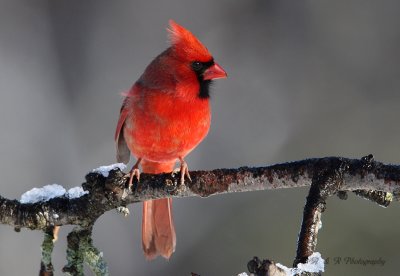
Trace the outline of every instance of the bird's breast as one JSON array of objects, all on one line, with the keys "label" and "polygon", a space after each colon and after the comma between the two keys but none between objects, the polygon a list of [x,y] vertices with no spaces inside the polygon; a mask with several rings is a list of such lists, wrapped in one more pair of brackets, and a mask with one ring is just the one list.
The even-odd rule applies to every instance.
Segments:
[{"label": "bird's breast", "polygon": [[190,100],[173,97],[166,93],[150,93],[143,97],[137,97],[131,101],[131,112],[126,121],[124,131],[124,136],[131,151],[135,156],[147,159],[152,161],[163,162],[186,156],[192,150],[202,141],[209,131],[211,116],[209,101],[204,99],[194,99]]}]

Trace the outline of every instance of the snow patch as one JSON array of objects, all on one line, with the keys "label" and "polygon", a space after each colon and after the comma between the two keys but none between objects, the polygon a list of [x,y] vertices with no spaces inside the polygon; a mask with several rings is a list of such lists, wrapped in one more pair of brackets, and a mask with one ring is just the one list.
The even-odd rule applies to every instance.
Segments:
[{"label": "snow patch", "polygon": [[247,276],[249,275],[245,272],[241,273],[236,276]]},{"label": "snow patch", "polygon": [[82,190],[84,189],[80,186],[76,187],[74,187],[69,189],[67,193],[68,198],[72,199],[81,197],[82,196],[89,193],[88,191]]},{"label": "snow patch", "polygon": [[[47,185],[40,188],[34,188],[28,191],[21,195],[20,202],[23,204],[30,203],[34,203],[47,201],[53,198],[58,197],[66,196],[71,199],[78,198],[84,195],[89,193],[88,191],[84,191],[81,186],[72,188],[67,191],[63,186],[56,184],[50,184],[52,185]],[[53,214],[54,218],[58,218],[58,214]]]},{"label": "snow patch", "polygon": [[27,203],[34,203],[43,201],[47,201],[53,198],[63,196],[66,192],[65,188],[60,185],[56,184],[50,184],[52,185],[47,185],[41,188],[34,188],[24,193],[21,197],[20,202],[24,204]]},{"label": "snow patch", "polygon": [[115,164],[114,164],[106,166],[101,166],[96,169],[92,170],[92,172],[99,173],[103,175],[104,177],[108,177],[110,171],[115,169],[118,168],[122,171],[123,170],[126,168],[126,165],[122,163],[117,163]]},{"label": "snow patch", "polygon": [[324,259],[322,259],[321,254],[318,252],[314,252],[310,257],[309,255],[307,262],[303,264],[304,263],[299,263],[296,268],[289,268],[279,263],[276,264],[276,266],[284,270],[285,271],[287,275],[294,275],[299,274],[299,275],[304,272],[316,273],[320,272],[324,272]]}]

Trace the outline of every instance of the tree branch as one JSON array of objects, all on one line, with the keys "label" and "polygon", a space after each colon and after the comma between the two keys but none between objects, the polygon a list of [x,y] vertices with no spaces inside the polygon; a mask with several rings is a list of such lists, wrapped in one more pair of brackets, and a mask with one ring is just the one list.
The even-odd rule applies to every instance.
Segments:
[{"label": "tree branch", "polygon": [[83,188],[90,193],[79,198],[71,199],[65,196],[54,198],[44,202],[22,204],[16,200],[10,200],[0,196],[0,223],[9,225],[19,228],[27,228],[41,230],[45,230],[49,227],[71,224],[86,227],[91,225],[105,212],[122,206],[151,199],[157,199],[169,197],[207,197],[213,195],[229,193],[310,186],[314,176],[323,171],[327,172],[336,171],[338,162],[347,167],[341,171],[343,180],[340,191],[373,191],[393,192],[396,198],[400,188],[400,165],[387,165],[373,160],[366,166],[365,160],[336,157],[318,158],[254,168],[244,167],[236,169],[218,169],[210,171],[191,171],[192,182],[188,182],[185,187],[179,187],[179,176],[168,174],[151,175],[143,173],[139,184],[135,185],[132,192],[126,189],[129,175],[122,172],[118,169],[112,170],[107,178],[100,173],[92,172],[86,175],[86,182],[82,184]]},{"label": "tree branch", "polygon": [[102,253],[100,252],[93,246],[91,237],[92,233],[92,227],[85,228],[75,227],[72,232],[69,233],[67,237],[68,246],[67,251],[67,265],[63,268],[63,272],[67,275],[83,275],[83,263],[86,262],[91,269],[95,275],[109,275],[108,268],[106,263],[103,258]]},{"label": "tree branch", "polygon": [[[151,175],[143,173],[139,184],[135,184],[132,191],[128,190],[129,175],[118,169],[111,170],[105,177],[102,172],[93,171],[86,176],[86,182],[81,185],[88,194],[72,199],[65,195],[48,200],[35,203],[22,203],[16,200],[10,200],[0,196],[0,223],[14,226],[17,231],[22,227],[45,231],[45,239],[42,246],[42,259],[40,275],[53,275],[53,268],[51,263],[52,235],[51,231],[54,227],[68,224],[78,226],[68,235],[67,264],[63,270],[70,275],[82,275],[83,263],[85,261],[96,275],[108,275],[108,268],[99,251],[92,245],[91,230],[96,220],[105,212],[113,209],[122,210],[129,204],[147,200],[171,197],[205,197],[218,194],[311,186],[304,211],[294,268],[288,271],[299,271],[296,264],[307,263],[315,250],[320,220],[325,207],[327,197],[337,193],[340,198],[345,199],[347,191],[352,191],[359,195],[386,207],[393,198],[398,200],[400,187],[400,165],[389,165],[374,161],[372,154],[360,159],[351,159],[339,157],[318,158],[255,168],[243,167],[236,169],[220,169],[209,171],[197,171],[191,172],[192,181],[183,186],[179,185],[180,176],[168,174]],[[274,262],[267,260],[262,262],[255,259],[249,263],[249,270],[256,275],[277,275],[283,273],[283,266],[277,266]]]},{"label": "tree branch", "polygon": [[51,255],[53,251],[54,246],[53,239],[53,233],[54,227],[51,227],[45,231],[44,232],[44,240],[41,247],[42,252],[42,256],[40,268],[39,276],[53,276],[54,274],[54,270],[51,259]]},{"label": "tree branch", "polygon": [[[308,258],[316,250],[318,232],[321,224],[321,217],[326,207],[326,199],[337,192],[343,184],[343,173],[349,168],[348,163],[338,158],[335,163],[331,163],[330,168],[327,168],[321,163],[322,169],[314,174],[304,210],[303,218],[298,241],[298,247],[296,257],[293,266],[295,267],[300,263],[306,263]],[[324,164],[324,159],[320,161]]]}]

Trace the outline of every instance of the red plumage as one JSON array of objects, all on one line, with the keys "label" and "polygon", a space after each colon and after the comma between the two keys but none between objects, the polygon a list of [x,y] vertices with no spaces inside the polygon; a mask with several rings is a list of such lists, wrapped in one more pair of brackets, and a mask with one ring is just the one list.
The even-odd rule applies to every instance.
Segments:
[{"label": "red plumage", "polygon": [[[206,47],[190,32],[171,20],[169,29],[171,46],[152,61],[139,79],[127,94],[123,102],[115,135],[117,150],[117,161],[127,163],[131,152],[139,160],[132,171],[132,176],[137,174],[137,164],[141,164],[143,172],[150,173],[156,173],[171,172],[178,158],[182,163],[180,173],[188,173],[184,157],[198,145],[207,134],[210,126],[211,117],[208,93],[209,83],[211,79],[226,77],[225,71],[215,62]],[[167,199],[144,202],[142,229],[142,239],[144,254],[150,260],[158,255],[169,258],[175,249],[175,232],[171,210],[172,199]]]}]

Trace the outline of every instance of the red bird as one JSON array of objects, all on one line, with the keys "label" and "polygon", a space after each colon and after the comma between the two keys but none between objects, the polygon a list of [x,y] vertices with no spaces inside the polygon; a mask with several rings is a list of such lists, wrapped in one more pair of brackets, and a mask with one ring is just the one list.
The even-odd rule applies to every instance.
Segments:
[{"label": "red bird", "polygon": [[[170,19],[170,27],[169,31],[171,46],[153,60],[127,94],[123,102],[115,135],[118,162],[128,163],[131,153],[138,159],[131,171],[130,186],[135,175],[139,180],[139,163],[143,172],[155,174],[173,171],[176,160],[180,161],[181,182],[182,186],[186,175],[190,181],[188,168],[184,158],[189,153],[203,140],[209,131],[211,116],[209,98],[209,88],[213,79],[228,77],[226,73],[221,66],[216,63],[207,49],[192,33]],[[172,216],[172,199],[149,200],[143,203],[142,231],[142,245],[146,259],[154,259],[158,254],[168,259],[175,250],[176,236]]]}]

